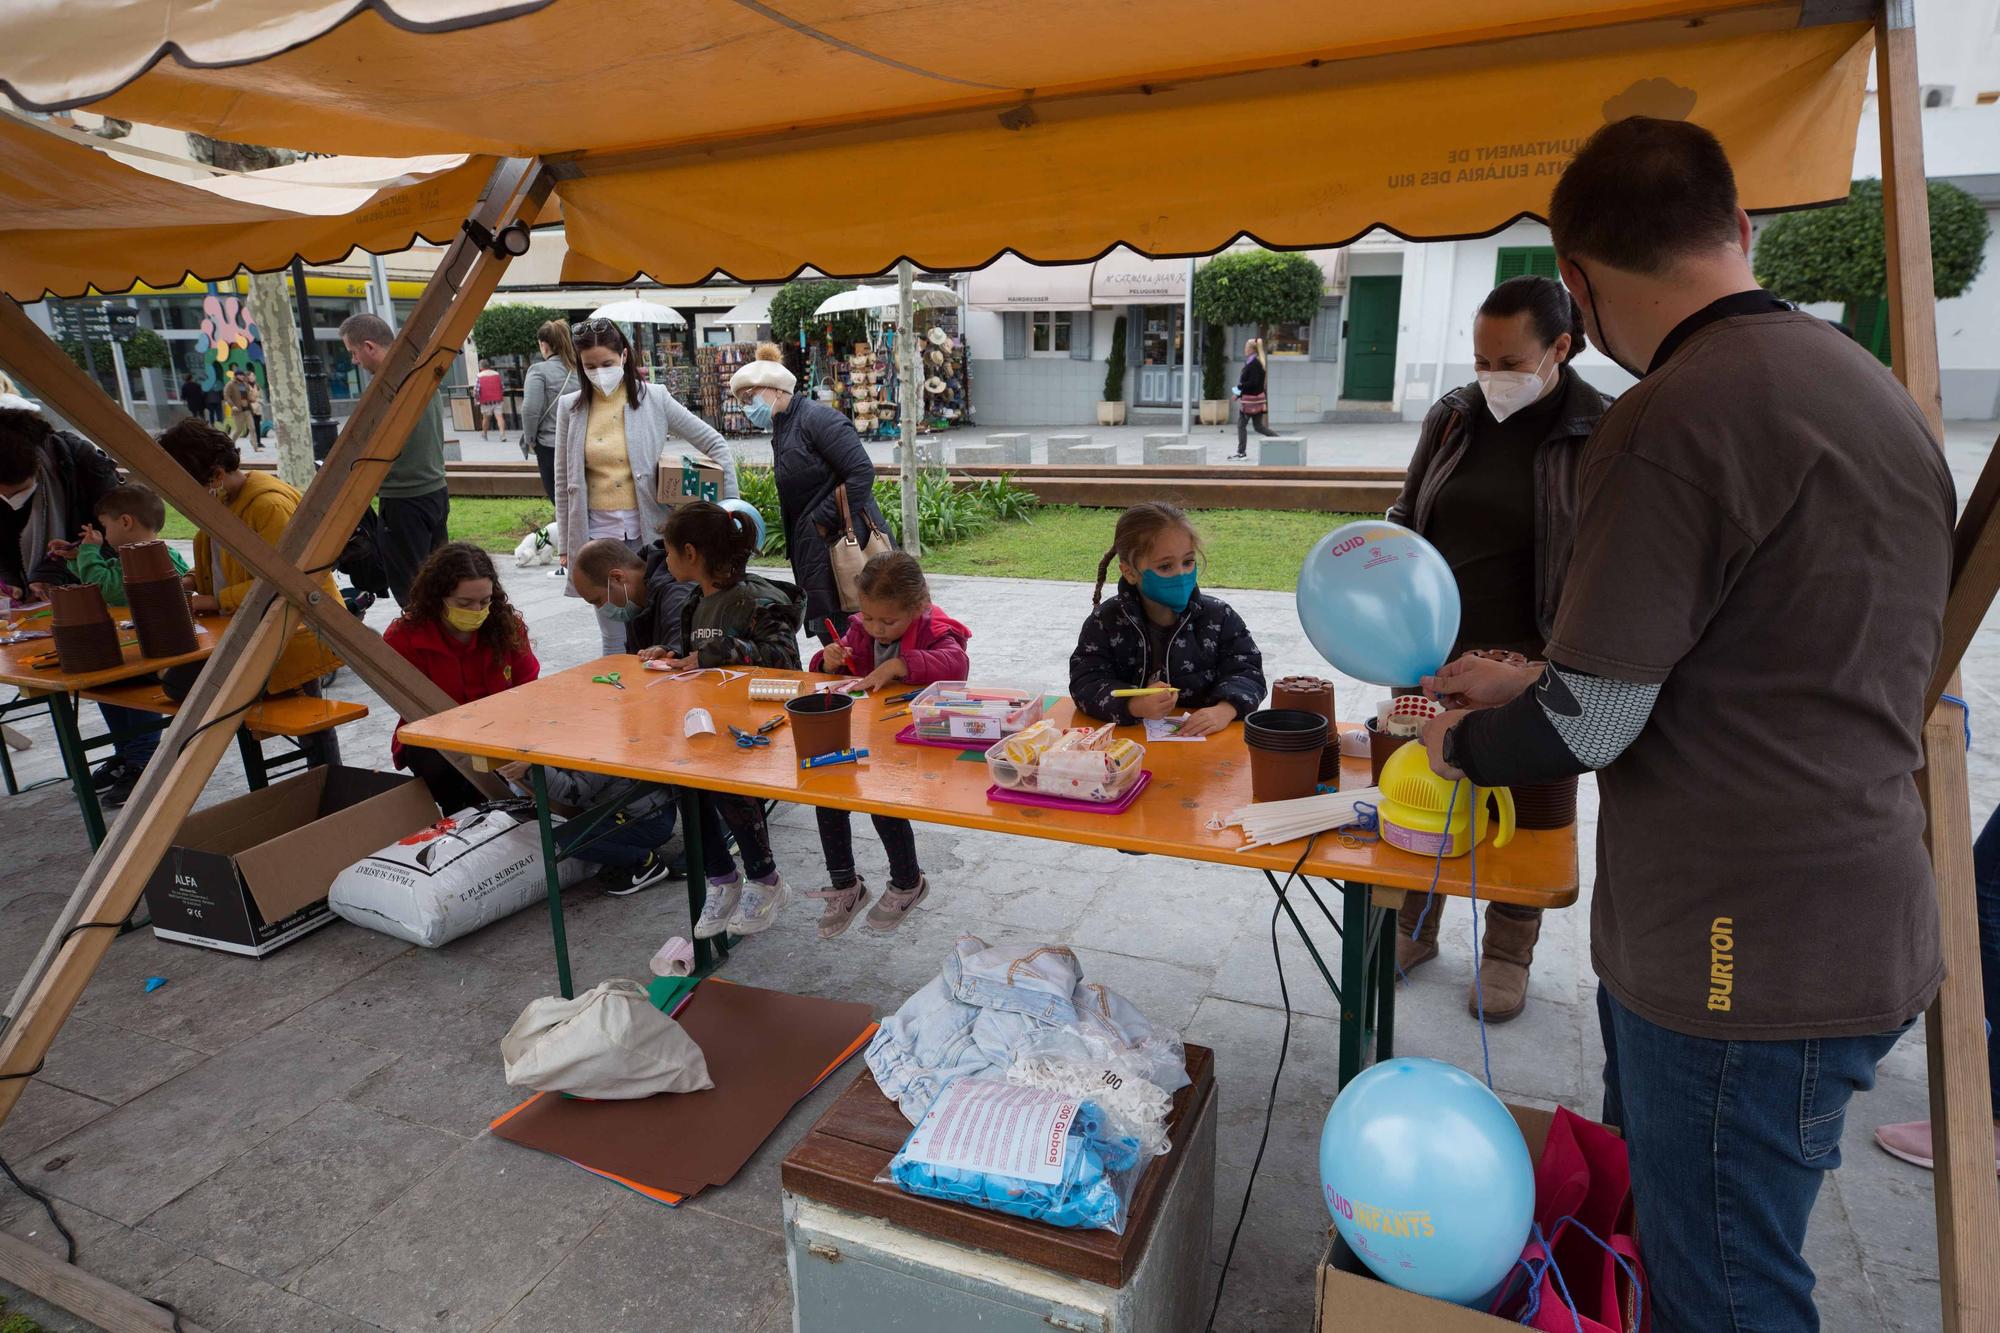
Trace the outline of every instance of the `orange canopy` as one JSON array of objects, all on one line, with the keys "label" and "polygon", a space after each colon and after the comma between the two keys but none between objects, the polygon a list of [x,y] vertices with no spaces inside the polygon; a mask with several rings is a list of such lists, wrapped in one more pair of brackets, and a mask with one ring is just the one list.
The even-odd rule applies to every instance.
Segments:
[{"label": "orange canopy", "polygon": [[[723,272],[743,281],[782,279],[809,265],[834,274],[879,273],[904,256],[936,269],[976,268],[1007,248],[1038,261],[1091,260],[1119,242],[1153,255],[1212,252],[1243,232],[1279,248],[1336,245],[1377,224],[1422,239],[1484,232],[1541,209],[1570,152],[1600,123],[1634,112],[1692,118],[1724,139],[1752,209],[1783,208],[1845,196],[1867,65],[1870,6],[1851,0],[1508,0],[1401,0],[1393,5],[1244,0],[1219,12],[1209,0],[1019,0],[971,6],[888,0],[858,9],[837,0],[796,0],[781,7],[730,0],[568,0],[509,6],[469,0],[386,0],[355,13],[349,0],[268,0],[243,13],[164,0],[72,0],[0,9],[0,86],[24,107],[70,107],[232,139],[328,152],[542,154],[556,166],[572,256],[565,277],[604,283],[642,271],[673,285]],[[186,235],[132,218],[78,217],[74,240],[51,237],[5,276],[17,295],[41,273],[61,292],[85,271],[159,274]],[[0,213],[0,250],[14,248],[11,210]]]}]

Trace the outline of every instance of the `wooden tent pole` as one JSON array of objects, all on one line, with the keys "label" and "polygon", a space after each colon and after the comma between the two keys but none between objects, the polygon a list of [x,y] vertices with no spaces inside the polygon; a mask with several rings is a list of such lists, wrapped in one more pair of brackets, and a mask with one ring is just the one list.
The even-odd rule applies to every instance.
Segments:
[{"label": "wooden tent pole", "polygon": [[[135,905],[160,857],[233,734],[228,715],[257,697],[297,616],[277,604],[274,585],[260,578],[167,734],[160,753],[174,759],[152,765],[92,865],[24,983],[26,995],[0,1043],[0,1073],[26,1072],[43,1057],[108,945],[109,930],[91,928],[70,936],[80,906],[86,921],[122,921]],[[452,348],[462,341],[509,263],[462,236],[451,246],[393,348],[383,373],[371,383],[286,532],[277,556],[294,567],[321,569],[341,550],[400,444],[435,389]],[[510,159],[498,165],[472,219],[491,233],[516,219],[532,222],[553,185],[537,161]],[[0,1077],[0,1123],[18,1100],[26,1079]],[[378,454],[371,449],[378,439],[396,440],[398,445]],[[6,347],[7,326],[0,322],[0,348]],[[51,395],[59,409],[70,405]]]},{"label": "wooden tent pole", "polygon": [[[1941,918],[1940,937],[1947,975],[1926,1021],[1942,1324],[1947,1333],[1972,1333],[2000,1326],[2000,1271],[1991,1260],[2000,1250],[2000,1193],[1994,1189],[1994,1144],[1976,913],[1964,717],[1956,706],[1936,703],[2000,584],[2000,535],[1995,532],[1996,463],[1990,458],[1955,540],[1954,580],[1945,615],[1946,639],[1923,735],[1926,763],[1921,779]],[[1943,432],[1927,191],[1922,151],[1913,0],[1885,0],[1876,27],[1877,89],[1883,174],[1884,217],[1894,369],[1941,443]]]}]

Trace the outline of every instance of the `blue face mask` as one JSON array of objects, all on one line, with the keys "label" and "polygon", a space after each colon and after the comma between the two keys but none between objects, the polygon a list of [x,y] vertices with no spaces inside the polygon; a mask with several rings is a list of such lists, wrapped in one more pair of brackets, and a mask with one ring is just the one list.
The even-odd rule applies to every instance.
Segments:
[{"label": "blue face mask", "polygon": [[754,398],[743,406],[743,413],[751,425],[758,430],[766,430],[770,428],[773,416],[773,409],[769,401],[761,398]]},{"label": "blue face mask", "polygon": [[1150,568],[1141,571],[1140,589],[1144,597],[1176,613],[1184,612],[1197,587],[1197,571],[1190,571],[1170,576],[1162,576]]},{"label": "blue face mask", "polygon": [[628,623],[637,619],[645,608],[631,602],[619,603],[610,600],[611,585],[607,584],[607,599],[602,609],[605,618],[615,623]]}]

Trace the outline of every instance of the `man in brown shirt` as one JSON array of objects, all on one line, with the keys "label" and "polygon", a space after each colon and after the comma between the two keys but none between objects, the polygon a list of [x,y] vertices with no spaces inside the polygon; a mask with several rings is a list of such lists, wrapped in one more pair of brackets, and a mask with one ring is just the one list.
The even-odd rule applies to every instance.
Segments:
[{"label": "man in brown shirt", "polygon": [[1720,144],[1693,124],[1636,118],[1600,129],[1571,164],[1552,198],[1551,227],[1563,274],[1597,345],[1641,380],[1607,412],[1580,460],[1578,534],[1545,664],[1523,671],[1473,659],[1452,663],[1430,684],[1478,711],[1445,713],[1426,732],[1434,767],[1497,786],[1598,769],[1601,806],[1591,939],[1607,1058],[1605,1115],[1628,1136],[1639,1225],[1659,1329],[1817,1328],[1812,1272],[1800,1253],[1822,1172],[1836,1166],[1846,1102],[1934,995],[1942,974],[1934,894],[1917,785],[1923,693],[1939,656],[1955,503],[1949,472],[1915,405],[1881,365],[1839,331],[1758,289],[1748,264],[1750,229]]}]

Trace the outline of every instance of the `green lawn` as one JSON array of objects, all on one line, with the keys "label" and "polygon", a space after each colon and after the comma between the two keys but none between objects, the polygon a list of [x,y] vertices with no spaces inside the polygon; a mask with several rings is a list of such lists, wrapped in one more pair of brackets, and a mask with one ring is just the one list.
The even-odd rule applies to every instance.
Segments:
[{"label": "green lawn", "polygon": [[[1026,578],[1094,581],[1099,560],[1110,546],[1118,511],[1058,506],[1037,508],[1031,521],[997,525],[967,540],[922,556],[926,571],[948,574],[979,574]],[[1204,510],[1193,515],[1207,551],[1201,579],[1208,586],[1287,591],[1295,587],[1298,570],[1312,544],[1335,527],[1363,515],[1290,511]]]},{"label": "green lawn", "polygon": [[[963,542],[924,553],[924,568],[940,574],[981,574],[1022,578],[1092,581],[1100,558],[1110,544],[1118,510],[1054,506],[1035,509],[1031,521],[997,524]],[[1194,515],[1207,549],[1202,581],[1209,586],[1283,591],[1293,589],[1300,564],[1310,545],[1335,527],[1363,515],[1291,511],[1207,510]],[[453,539],[472,541],[493,552],[510,551],[527,531],[550,520],[553,511],[546,502],[520,498],[456,498],[451,505],[450,530]],[[165,537],[191,539],[193,526],[171,510]]]},{"label": "green lawn", "polygon": [[[510,551],[529,530],[547,523],[553,518],[553,509],[547,502],[523,497],[493,498],[461,498],[452,499],[449,529],[453,539],[473,542],[492,552]],[[192,540],[195,527],[183,517],[170,509],[163,537]]]}]

